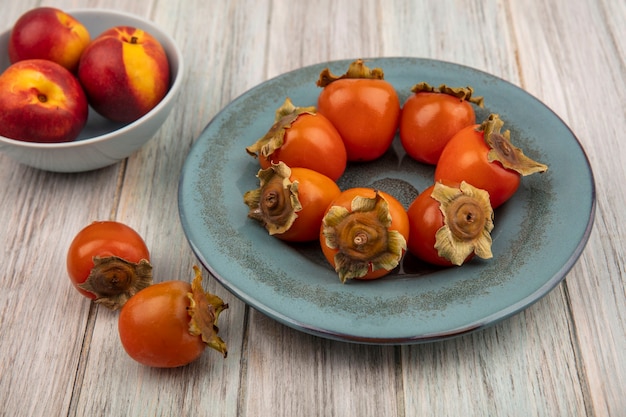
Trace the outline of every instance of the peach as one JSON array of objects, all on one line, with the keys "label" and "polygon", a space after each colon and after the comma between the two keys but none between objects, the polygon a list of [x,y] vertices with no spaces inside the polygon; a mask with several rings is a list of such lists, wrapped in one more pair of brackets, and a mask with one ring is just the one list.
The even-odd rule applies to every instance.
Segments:
[{"label": "peach", "polygon": [[76,71],[81,54],[90,42],[90,35],[86,27],[72,16],[58,9],[51,7],[40,7],[31,10],[22,15],[16,22],[12,28],[9,40],[9,57],[11,64],[26,59],[45,59],[53,61],[63,66],[72,72]]},{"label": "peach", "polygon": [[20,61],[10,66],[0,76],[0,135],[13,139],[32,142],[65,142],[74,140],[86,123],[88,115],[88,105],[86,96],[76,77],[61,65],[49,60],[34,59]]},{"label": "peach", "polygon": [[86,92],[89,102],[93,109],[106,118],[118,122],[131,122],[146,114],[159,103],[168,91],[170,82],[170,70],[167,56],[161,44],[150,34],[140,29],[127,26],[118,26],[105,31],[91,42],[84,52],[79,63],[78,77]]}]

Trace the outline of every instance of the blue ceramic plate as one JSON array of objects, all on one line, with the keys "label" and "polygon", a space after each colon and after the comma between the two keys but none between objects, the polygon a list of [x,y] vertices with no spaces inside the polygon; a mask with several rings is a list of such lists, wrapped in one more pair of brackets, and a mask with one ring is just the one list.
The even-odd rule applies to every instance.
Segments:
[{"label": "blue ceramic plate", "polygon": [[[308,333],[337,340],[377,344],[407,344],[444,339],[484,328],[519,312],[534,303],[560,283],[581,254],[592,228],[595,208],[595,190],[592,172],[583,149],[569,128],[545,105],[516,86],[483,72],[446,62],[412,58],[382,58],[368,60],[369,67],[382,67],[386,80],[393,83],[403,103],[415,83],[425,81],[434,85],[473,86],[476,94],[484,96],[486,107],[476,112],[480,122],[491,112],[498,113],[511,133],[512,141],[529,156],[549,165],[549,172],[524,178],[521,187],[513,198],[496,210],[493,237],[493,259],[486,261],[476,259],[460,267],[445,269],[432,268],[407,255],[401,265],[390,276],[374,281],[350,281],[343,285],[322,256],[318,243],[299,245],[288,244],[270,236],[255,222],[247,218],[248,207],[243,203],[243,192],[258,187],[258,163],[243,149],[263,136],[273,122],[275,111],[288,95],[297,106],[315,105],[320,89],[314,85],[321,70],[328,66],[334,73],[343,74],[351,61],[338,61],[306,67],[278,76],[250,90],[225,107],[207,126],[192,148],[183,168],[179,190],[179,208],[183,229],[198,259],[220,283],[250,306],[284,324]],[[432,183],[433,168],[407,158],[397,137],[392,148],[380,161],[349,167],[339,182],[341,187],[373,186],[393,194],[407,207],[414,197]]]}]

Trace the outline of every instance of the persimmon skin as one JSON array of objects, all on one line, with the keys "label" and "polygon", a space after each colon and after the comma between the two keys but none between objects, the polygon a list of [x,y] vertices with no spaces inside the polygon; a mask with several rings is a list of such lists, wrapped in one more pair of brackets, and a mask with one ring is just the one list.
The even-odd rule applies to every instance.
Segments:
[{"label": "persimmon skin", "polygon": [[431,92],[419,92],[410,96],[405,102],[402,109],[399,127],[399,134],[403,147],[409,156],[418,161],[433,165],[437,164],[444,147],[457,132],[466,127],[476,124],[476,118],[474,110],[470,102],[443,93]]},{"label": "persimmon skin", "polygon": [[465,128],[458,132],[448,143],[441,154],[434,176],[435,182],[442,181],[449,181],[457,183],[464,181],[478,188],[486,190],[489,194],[491,204],[494,209],[500,206],[515,194],[521,183],[521,176],[518,172],[504,168],[500,162],[496,161],[490,162],[488,159],[489,147],[484,139],[484,133],[477,129],[481,126],[477,124]]},{"label": "persimmon skin", "polygon": [[[358,196],[370,198],[374,198],[377,192],[386,200],[392,220],[389,230],[396,230],[408,241],[410,230],[408,216],[403,206],[396,198],[385,192],[365,187],[355,187],[343,191],[330,205],[326,211],[330,210],[330,206],[342,206],[351,211],[351,204],[353,199]],[[326,244],[326,240],[322,229],[319,230],[319,238],[322,251],[327,260],[334,269],[336,265],[334,258],[338,251],[336,248],[331,248]],[[392,270],[382,269],[373,270],[370,268],[366,275],[355,279],[364,280],[371,280],[380,278],[389,274]]]},{"label": "persimmon skin", "polygon": [[282,240],[293,242],[303,242],[316,240],[318,236],[324,214],[328,206],[341,192],[336,183],[328,177],[318,172],[305,168],[296,167],[291,169],[291,173],[290,180],[293,182],[298,181],[298,197],[303,209],[296,213],[298,216],[288,230],[280,234],[273,235]]},{"label": "persimmon skin", "polygon": [[334,181],[340,178],[347,166],[347,156],[345,146],[339,133],[332,123],[324,116],[318,113],[314,114],[305,113],[298,116],[296,120],[286,130],[282,145],[267,157],[259,155],[259,161],[261,168],[266,169],[272,165],[281,161],[292,168],[298,167],[311,169],[327,176]]},{"label": "persimmon skin", "polygon": [[76,234],[68,249],[66,264],[70,280],[78,292],[90,299],[96,299],[97,295],[78,286],[85,282],[94,267],[93,257],[105,257],[116,256],[124,259],[129,262],[137,263],[143,260],[150,261],[150,253],[144,240],[134,229],[122,223],[114,221],[95,221],[88,225]]},{"label": "persimmon skin", "polygon": [[186,365],[199,358],[206,347],[200,336],[191,335],[189,331],[190,318],[187,309],[191,303],[187,296],[191,289],[191,285],[183,281],[174,280],[154,284],[133,295],[120,311],[118,326],[119,334],[122,345],[131,358],[147,366],[163,368],[172,368]]},{"label": "persimmon skin", "polygon": [[444,216],[439,207],[440,203],[430,197],[435,185],[431,185],[416,197],[407,210],[407,214],[409,219],[410,230],[409,234],[410,238],[407,242],[408,251],[413,255],[422,260],[431,264],[446,267],[451,267],[455,265],[449,260],[439,256],[437,249],[435,249],[436,233],[440,228],[444,226]]},{"label": "persimmon skin", "polygon": [[317,111],[327,117],[336,128],[342,138],[346,148],[348,161],[371,161],[380,157],[389,149],[397,131],[400,115],[400,102],[394,87],[387,81],[379,79],[356,79],[346,78],[334,81],[323,88],[318,98]]}]

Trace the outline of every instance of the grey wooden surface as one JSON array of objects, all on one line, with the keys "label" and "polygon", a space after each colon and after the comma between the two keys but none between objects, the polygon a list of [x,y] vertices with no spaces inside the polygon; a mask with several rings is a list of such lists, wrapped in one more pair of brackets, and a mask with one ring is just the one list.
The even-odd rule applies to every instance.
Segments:
[{"label": "grey wooden surface", "polygon": [[[625,142],[626,118],[626,2],[615,0],[467,0],[387,0],[320,0],[316,2],[272,0],[190,0],[178,1],[76,0],[3,2],[0,17],[0,30],[8,29],[23,12],[42,4],[67,9],[98,7],[127,11],[153,20],[177,39],[186,59],[185,81],[172,114],[153,140],[122,163],[96,171],[78,174],[55,174],[25,167],[0,154],[0,234],[3,244],[0,260],[0,416],[198,416],[626,416],[626,279]],[[140,232],[150,247],[158,280],[191,278],[191,266],[196,263],[178,219],[177,190],[180,170],[191,145],[211,118],[234,98],[267,79],[303,66],[335,59],[379,56],[413,56],[446,60],[478,68],[517,84],[552,108],[575,132],[589,156],[597,185],[597,216],[586,250],[563,283],[527,310],[486,330],[452,340],[412,346],[372,346],[349,344],[313,337],[284,326],[244,305],[205,273],[205,285],[228,301],[230,308],[221,318],[221,334],[230,346],[227,360],[208,352],[190,366],[172,370],[144,368],[126,356],[117,338],[117,314],[91,304],[72,289],[65,271],[65,251],[76,232],[95,219],[113,219],[127,223]]]}]

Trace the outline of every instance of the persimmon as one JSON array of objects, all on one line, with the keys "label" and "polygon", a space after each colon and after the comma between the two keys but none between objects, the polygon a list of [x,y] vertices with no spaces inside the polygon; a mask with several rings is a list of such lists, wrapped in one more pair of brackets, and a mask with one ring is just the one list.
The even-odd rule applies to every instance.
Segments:
[{"label": "persimmon", "polygon": [[244,193],[244,203],[248,205],[249,209],[248,217],[257,221],[266,228],[269,234],[286,241],[297,242],[311,241],[318,238],[320,226],[326,209],[333,199],[340,194],[340,190],[336,183],[328,177],[316,171],[305,168],[290,168],[282,161],[266,169],[262,169],[257,173],[260,183],[259,188]]},{"label": "persimmon", "polygon": [[320,244],[325,257],[338,274],[340,280],[345,283],[348,279],[375,279],[387,275],[398,266],[406,249],[406,243],[409,237],[409,226],[408,217],[402,204],[394,197],[382,191],[363,187],[357,187],[343,191],[329,206],[324,216],[320,233]]},{"label": "persimmon", "polygon": [[493,208],[497,208],[513,196],[519,187],[522,176],[526,176],[534,173],[547,171],[548,166],[533,160],[525,155],[522,150],[512,145],[509,131],[500,132],[504,123],[497,114],[492,114],[481,124],[467,127],[458,132],[446,145],[437,164],[434,177],[435,181],[450,181],[458,183],[465,181],[470,184],[489,193],[490,201]]},{"label": "persimmon", "polygon": [[420,162],[435,165],[448,141],[459,131],[464,128],[476,124],[476,116],[472,104],[483,107],[483,98],[473,96],[473,87],[451,87],[444,85],[435,88],[426,83],[418,83],[411,88],[413,94],[408,97],[402,108],[399,127],[399,134],[402,146],[410,157]]},{"label": "persimmon", "polygon": [[150,254],[145,242],[138,232],[126,224],[114,221],[97,221],[88,225],[78,232],[72,241],[68,249],[66,261],[67,270],[71,281],[74,286],[81,294],[110,309],[115,310],[119,308],[133,295],[142,289],[152,284],[152,267],[150,263]]},{"label": "persimmon", "polygon": [[365,65],[363,60],[359,59],[352,63],[345,74],[338,76],[331,73],[328,68],[322,71],[316,85],[323,88],[318,98],[317,107],[319,113],[327,117],[336,128],[342,138],[346,148],[348,161],[371,161],[380,157],[389,149],[397,131],[401,109],[399,99],[396,91],[392,84],[385,80],[383,70],[379,68],[370,69]]},{"label": "persimmon", "polygon": [[494,216],[487,192],[476,188],[464,182],[459,185],[445,184],[439,182],[429,187],[416,197],[407,210],[410,227],[410,237],[408,243],[408,249],[410,253],[422,260],[435,265],[444,266],[462,265],[476,255],[487,260],[492,257],[491,247],[492,243],[491,232],[494,226],[493,220]]},{"label": "persimmon", "polygon": [[157,283],[142,290],[129,299],[122,308],[118,320],[118,329],[122,346],[131,358],[147,366],[163,368],[171,368],[187,365],[200,357],[207,346],[227,356],[227,345],[218,335],[217,321],[221,312],[229,307],[221,298],[204,290],[202,286],[202,274],[198,267],[194,265],[195,277],[191,283],[181,280],[171,280]]},{"label": "persimmon", "polygon": [[296,107],[288,97],[281,107],[276,111],[275,122],[265,135],[254,143],[245,149],[251,155],[258,158],[261,168],[266,169],[279,162],[283,162],[289,167],[307,168],[321,173],[336,181],[345,171],[347,163],[347,156],[345,146],[339,133],[331,122],[323,115],[317,112],[315,107]]}]

